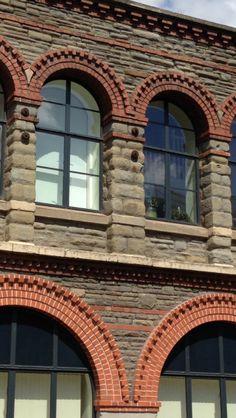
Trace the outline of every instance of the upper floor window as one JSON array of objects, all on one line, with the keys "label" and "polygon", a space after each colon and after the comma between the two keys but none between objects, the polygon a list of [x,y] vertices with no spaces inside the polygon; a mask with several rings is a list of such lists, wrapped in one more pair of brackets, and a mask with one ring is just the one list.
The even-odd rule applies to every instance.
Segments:
[{"label": "upper floor window", "polygon": [[[4,142],[5,130],[6,117],[5,110],[5,102],[4,93],[1,84],[0,85],[0,168],[1,180],[3,177],[3,159],[5,140]],[[0,191],[2,188],[2,180],[0,183]]]},{"label": "upper floor window", "polygon": [[233,135],[232,139],[230,143],[230,158],[229,162],[231,169],[231,194],[232,214],[232,220],[233,228],[236,228],[236,119],[232,122],[232,126],[231,131]]},{"label": "upper floor window", "polygon": [[58,323],[50,318],[33,310],[18,308],[1,308],[0,319],[0,418],[63,418],[67,417],[74,418],[92,418],[92,388],[90,378],[91,371],[83,351],[74,337]]},{"label": "upper floor window", "polygon": [[174,414],[174,418],[235,418],[236,414],[236,363],[235,359],[236,345],[236,328],[234,324],[222,322],[213,322],[196,328],[184,337],[180,341],[175,347],[166,361],[160,381],[159,398],[162,404],[157,418],[168,418]]},{"label": "upper floor window", "polygon": [[197,169],[196,137],[192,123],[184,111],[173,103],[162,100],[155,100],[150,103],[147,110],[148,124],[145,130],[145,163],[144,167],[145,183],[145,196],[146,216],[150,218],[171,220],[192,223],[198,222]]},{"label": "upper floor window", "polygon": [[37,127],[37,160],[36,183],[36,202],[66,207],[99,210],[100,206],[100,150],[101,124],[99,108],[95,100],[88,90],[76,82],[68,80],[55,80],[47,83],[42,89],[43,102],[39,110],[39,123]]}]

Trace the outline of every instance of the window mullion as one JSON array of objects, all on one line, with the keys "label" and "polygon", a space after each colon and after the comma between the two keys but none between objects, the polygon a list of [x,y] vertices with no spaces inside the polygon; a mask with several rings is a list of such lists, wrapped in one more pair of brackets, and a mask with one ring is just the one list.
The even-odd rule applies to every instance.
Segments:
[{"label": "window mullion", "polygon": [[11,370],[11,371],[8,372],[8,380],[7,395],[7,399],[6,418],[14,418],[14,410],[15,392],[15,378],[16,372]]},{"label": "window mullion", "polygon": [[56,372],[52,372],[51,375],[51,382],[50,399],[50,418],[56,418],[56,408],[57,390],[57,374]]},{"label": "window mullion", "polygon": [[223,378],[221,378],[219,382],[220,386],[220,396],[221,414],[221,418],[227,418],[227,405],[226,390],[225,379]]},{"label": "window mullion", "polygon": [[65,130],[66,134],[64,136],[64,160],[63,165],[64,169],[63,178],[63,206],[68,208],[69,204],[69,192],[70,186],[69,188],[70,178],[69,170],[70,164],[70,144],[71,140],[70,135],[70,100],[71,88],[71,84],[69,80],[67,80],[66,87],[66,95],[65,116]]},{"label": "window mullion", "polygon": [[185,379],[186,391],[186,417],[188,418],[192,418],[192,379],[190,377],[186,377]]}]

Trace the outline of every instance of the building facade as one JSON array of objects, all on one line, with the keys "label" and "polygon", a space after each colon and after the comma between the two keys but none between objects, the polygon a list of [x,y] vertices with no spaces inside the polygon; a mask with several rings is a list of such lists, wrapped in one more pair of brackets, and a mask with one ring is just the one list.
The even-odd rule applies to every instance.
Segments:
[{"label": "building facade", "polygon": [[234,418],[236,413],[236,297],[235,293],[236,251],[236,129],[236,33],[234,29],[194,19],[124,0],[0,0],[0,72],[1,180],[0,227],[0,418],[66,418],[116,417],[139,418]]}]

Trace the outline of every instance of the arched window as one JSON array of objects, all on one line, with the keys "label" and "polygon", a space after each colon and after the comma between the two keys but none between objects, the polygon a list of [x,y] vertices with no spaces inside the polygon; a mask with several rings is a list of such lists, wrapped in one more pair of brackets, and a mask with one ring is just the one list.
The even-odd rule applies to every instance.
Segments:
[{"label": "arched window", "polygon": [[146,216],[151,218],[171,220],[179,222],[185,222],[194,223],[198,222],[197,191],[197,166],[196,141],[194,129],[190,120],[184,111],[173,103],[167,101],[154,99],[149,105],[147,110],[148,124],[145,130],[145,162],[144,166],[145,184],[145,196]]},{"label": "arched window", "polygon": [[169,356],[164,366],[160,382],[159,399],[162,405],[158,414],[158,418],[170,418],[171,415],[177,418],[235,418],[236,414],[236,361],[235,357],[236,349],[236,325],[224,322],[212,322],[198,327],[185,336],[175,347]]},{"label": "arched window", "polygon": [[30,309],[14,308],[0,308],[0,418],[63,418],[67,417],[74,418],[92,418],[92,391],[90,379],[91,371],[86,358],[78,343],[72,335],[57,322],[46,316]]},{"label": "arched window", "polygon": [[230,158],[229,162],[231,169],[231,194],[232,214],[232,220],[233,228],[236,228],[236,180],[235,182],[236,176],[236,119],[235,119],[232,124],[231,131],[233,136],[231,141],[230,144]]},{"label": "arched window", "polygon": [[65,207],[79,208],[93,210],[100,210],[100,149],[101,125],[99,109],[95,100],[88,90],[76,82],[68,80],[55,80],[47,83],[42,89],[43,102],[39,110],[39,123],[37,127],[37,161],[36,184],[36,201],[40,203]]},{"label": "arched window", "polygon": [[[3,167],[4,149],[5,143],[4,139],[5,135],[5,125],[6,121],[5,106],[5,101],[4,94],[1,83],[0,86],[0,170],[1,178],[2,180],[3,178]],[[0,183],[0,191],[2,191],[3,181],[1,180]]]}]

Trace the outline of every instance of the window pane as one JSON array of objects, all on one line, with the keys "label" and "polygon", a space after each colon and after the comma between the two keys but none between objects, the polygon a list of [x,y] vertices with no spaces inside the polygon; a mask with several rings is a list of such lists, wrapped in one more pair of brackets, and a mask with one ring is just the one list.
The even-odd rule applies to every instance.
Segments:
[{"label": "window pane", "polygon": [[236,137],[236,120],[235,118],[231,126],[231,131],[234,137]]},{"label": "window pane", "polygon": [[81,375],[81,418],[92,418],[93,416],[93,411],[92,407],[93,403],[92,394],[92,389],[89,375],[88,374],[85,374]]},{"label": "window pane", "polygon": [[220,372],[219,357],[218,323],[208,326],[202,326],[193,330],[190,336],[190,370],[197,372]]},{"label": "window pane", "polygon": [[165,102],[156,100],[151,102],[147,109],[146,115],[149,120],[149,122],[158,122],[162,124],[164,124],[164,103]]},{"label": "window pane", "polygon": [[192,418],[221,418],[220,403],[220,393],[219,384],[218,380],[200,379],[192,379]]},{"label": "window pane", "polygon": [[56,205],[62,205],[63,187],[63,172],[56,170],[51,170],[48,168],[39,168],[38,166],[36,174],[36,201],[38,202]]},{"label": "window pane", "polygon": [[154,151],[147,151],[146,149],[145,154],[145,162],[144,166],[145,182],[146,183],[162,185],[164,186],[165,184],[165,154],[156,152]]},{"label": "window pane", "polygon": [[0,343],[0,363],[3,364],[8,364],[10,361],[10,354],[11,334],[11,313],[8,309],[6,310],[1,310],[0,317],[0,341],[5,343]]},{"label": "window pane", "polygon": [[171,103],[168,104],[169,116],[169,123],[170,125],[184,128],[191,129],[193,130],[193,126],[190,120],[186,114],[182,109],[175,105]]},{"label": "window pane", "polygon": [[161,377],[159,393],[158,397],[161,402],[161,406],[160,411],[158,414],[158,418],[186,418],[186,410],[185,387],[185,379],[180,377]]},{"label": "window pane", "polygon": [[65,131],[65,106],[51,103],[47,102],[43,102],[39,109],[38,114],[39,121],[38,126],[38,127],[54,131]]},{"label": "window pane", "polygon": [[158,186],[146,184],[145,187],[145,198],[146,216],[152,218],[164,218],[165,216],[165,188],[161,186]]},{"label": "window pane", "polygon": [[33,311],[29,312],[18,311],[17,326],[16,349],[16,364],[21,365],[25,364],[28,365],[52,365],[53,325],[46,317],[40,316]]},{"label": "window pane", "polygon": [[72,139],[71,142],[70,170],[70,171],[83,173],[94,174],[99,174],[100,149],[100,143],[96,142],[84,140]]},{"label": "window pane", "polygon": [[149,123],[145,129],[145,145],[152,147],[161,148],[166,148],[165,143],[165,127],[164,125],[160,125],[153,123]]},{"label": "window pane", "polygon": [[66,418],[64,417],[73,418],[77,418],[81,417],[81,376],[77,374],[64,374],[61,373],[57,375],[57,391],[56,414],[56,418]]},{"label": "window pane", "polygon": [[[0,418],[5,418],[6,416],[7,397],[7,373],[4,373],[0,372]],[[3,341],[2,339],[1,341]]]},{"label": "window pane", "polygon": [[65,104],[66,100],[66,81],[64,80],[55,80],[50,82],[49,82],[42,87],[41,93],[45,101],[49,101],[52,102]]},{"label": "window pane", "polygon": [[236,416],[236,381],[232,380],[228,380],[227,382],[226,380],[226,390],[227,408],[227,418],[235,418]]},{"label": "window pane", "polygon": [[92,110],[99,111],[99,109],[96,101],[94,98],[90,93],[90,92],[80,85],[72,81],[71,86],[71,105],[83,108]]},{"label": "window pane", "polygon": [[195,192],[179,190],[175,189],[171,191],[171,219],[179,221],[192,222],[196,222],[197,217],[196,214],[196,196]]},{"label": "window pane", "polygon": [[170,127],[168,130],[169,136],[169,146],[171,150],[185,153],[194,154],[196,153],[195,136],[193,132],[182,129]]},{"label": "window pane", "polygon": [[[232,209],[233,227],[235,227],[236,225],[236,165],[235,163],[231,163],[230,165],[231,171],[231,201]],[[236,158],[236,155],[235,156]]]},{"label": "window pane", "polygon": [[180,342],[176,345],[170,354],[165,364],[163,372],[168,371],[184,371],[186,370],[185,357],[185,338],[182,338]]},{"label": "window pane", "polygon": [[72,207],[77,207],[90,209],[97,210],[99,209],[99,177],[95,176],[83,175],[85,174],[70,173],[70,194],[69,205]]},{"label": "window pane", "polygon": [[224,335],[223,341],[224,359],[224,371],[227,373],[236,373],[236,364],[235,360],[236,346],[236,342],[235,325],[232,326],[232,325],[224,323],[224,329],[223,327]]},{"label": "window pane", "polygon": [[97,137],[100,137],[100,115],[99,113],[83,109],[80,109],[71,107],[70,110],[70,132],[75,134],[82,135]]},{"label": "window pane", "polygon": [[64,141],[64,137],[58,135],[54,135],[40,132],[37,132],[37,156],[36,154],[37,161],[37,165],[43,167],[63,169]]},{"label": "window pane", "polygon": [[89,369],[89,365],[84,353],[82,349],[71,333],[65,329],[61,328],[58,331],[58,366],[65,367],[78,367],[82,368]]},{"label": "window pane", "polygon": [[196,164],[194,159],[172,155],[170,157],[170,178],[171,186],[178,188],[194,190],[196,189],[196,168],[195,170]]},{"label": "window pane", "polygon": [[[236,161],[236,138],[233,138],[230,143],[230,160],[235,161]],[[235,125],[236,127],[236,124]]]},{"label": "window pane", "polygon": [[5,105],[4,94],[0,93],[0,121],[5,121]]},{"label": "window pane", "polygon": [[50,418],[50,375],[46,374],[32,373],[17,373],[16,376],[15,401],[15,409],[14,418]]}]

